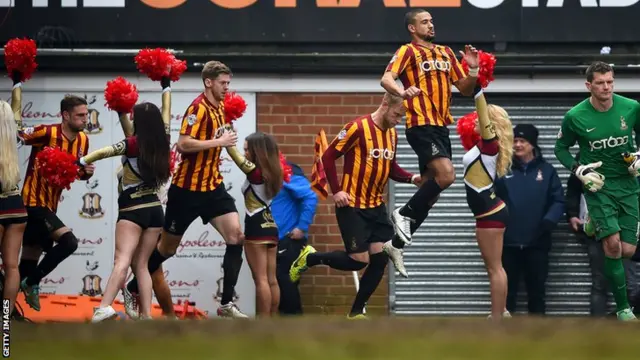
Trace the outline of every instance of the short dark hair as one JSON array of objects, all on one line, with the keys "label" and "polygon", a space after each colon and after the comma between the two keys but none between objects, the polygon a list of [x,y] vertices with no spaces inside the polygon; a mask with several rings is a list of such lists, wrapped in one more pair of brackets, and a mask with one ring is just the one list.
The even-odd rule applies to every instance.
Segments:
[{"label": "short dark hair", "polygon": [[594,61],[587,69],[585,75],[586,75],[586,79],[588,82],[592,82],[594,77],[595,72],[596,73],[605,74],[611,72],[613,72],[613,67],[610,65],[604,62],[600,61]]},{"label": "short dark hair", "polygon": [[405,28],[408,32],[408,25],[414,24],[415,23],[415,19],[417,15],[428,11],[424,9],[415,9],[406,13],[404,18]]},{"label": "short dark hair", "polygon": [[84,105],[88,105],[88,103],[86,99],[82,97],[74,95],[68,94],[61,100],[60,105],[60,114],[61,114],[66,111],[70,112],[77,106]]}]

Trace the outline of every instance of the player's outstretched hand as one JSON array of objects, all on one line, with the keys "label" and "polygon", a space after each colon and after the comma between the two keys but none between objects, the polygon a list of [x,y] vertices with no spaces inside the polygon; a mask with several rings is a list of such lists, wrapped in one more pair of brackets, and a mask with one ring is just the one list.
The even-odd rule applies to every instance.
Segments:
[{"label": "player's outstretched hand", "polygon": [[575,174],[578,178],[583,184],[586,189],[592,192],[597,192],[602,188],[604,184],[605,176],[598,172],[594,170],[602,166],[602,162],[600,160],[599,162],[582,165],[578,166],[575,171]]}]

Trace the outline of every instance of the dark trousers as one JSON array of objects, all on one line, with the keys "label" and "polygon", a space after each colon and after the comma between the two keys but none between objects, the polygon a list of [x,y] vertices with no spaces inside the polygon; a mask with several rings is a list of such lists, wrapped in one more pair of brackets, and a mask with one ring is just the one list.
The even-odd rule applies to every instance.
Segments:
[{"label": "dark trousers", "polygon": [[549,252],[545,249],[534,248],[530,247],[515,247],[505,246],[503,250],[503,266],[507,275],[508,281],[507,310],[512,313],[516,312],[517,297],[520,281],[523,277],[528,297],[528,314],[545,315],[545,309],[546,282],[548,274]]},{"label": "dark trousers", "polygon": [[[593,316],[603,316],[607,315],[608,309],[609,283],[604,274],[604,260],[605,256],[602,241],[598,241],[593,238],[581,234],[581,240],[586,242],[592,276],[592,283],[590,303],[590,314]],[[636,263],[627,259],[623,259],[623,264],[625,271],[627,286],[627,292],[630,305],[637,306],[638,286],[638,275],[636,269]]]},{"label": "dark trousers", "polygon": [[307,242],[306,239],[295,240],[287,237],[278,241],[277,266],[277,278],[280,289],[279,313],[282,315],[302,315],[302,309],[301,298],[298,286],[298,283],[291,283],[289,275],[290,266],[296,259]]}]

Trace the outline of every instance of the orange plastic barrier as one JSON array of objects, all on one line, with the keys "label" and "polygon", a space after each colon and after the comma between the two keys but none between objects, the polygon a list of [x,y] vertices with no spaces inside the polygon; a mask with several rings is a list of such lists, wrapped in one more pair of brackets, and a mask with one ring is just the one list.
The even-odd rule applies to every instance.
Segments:
[{"label": "orange plastic barrier", "polygon": [[[90,322],[93,315],[93,309],[100,305],[101,297],[58,295],[40,295],[40,304],[41,310],[37,311],[31,308],[26,302],[23,293],[18,293],[17,304],[21,307],[22,315],[26,318],[36,323],[53,322]],[[179,319],[206,319],[207,316],[205,312],[196,308],[194,302],[180,301],[174,305],[174,312]],[[122,301],[116,300],[112,305],[118,314],[117,320],[132,320],[125,314],[124,305]],[[154,303],[152,306],[152,318],[164,318],[162,311],[159,305]]]}]

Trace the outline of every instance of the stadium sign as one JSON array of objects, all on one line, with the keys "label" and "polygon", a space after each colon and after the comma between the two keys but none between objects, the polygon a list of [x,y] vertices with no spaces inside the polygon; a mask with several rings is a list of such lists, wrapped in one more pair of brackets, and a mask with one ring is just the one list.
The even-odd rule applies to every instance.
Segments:
[{"label": "stadium sign", "polygon": [[[154,44],[159,46],[171,44],[312,43],[383,43],[393,45],[408,40],[403,21],[404,12],[412,8],[427,8],[434,17],[438,41],[446,43],[516,42],[555,43],[597,42],[603,45],[621,42],[636,42],[640,40],[640,22],[635,20],[640,10],[640,0],[363,0],[100,0],[0,0],[0,8],[7,10],[1,40],[19,36],[39,37],[56,44],[66,41],[74,45],[106,44]],[[602,26],[584,25],[602,23],[602,19],[616,19]],[[555,26],[545,26],[549,22]]]}]

